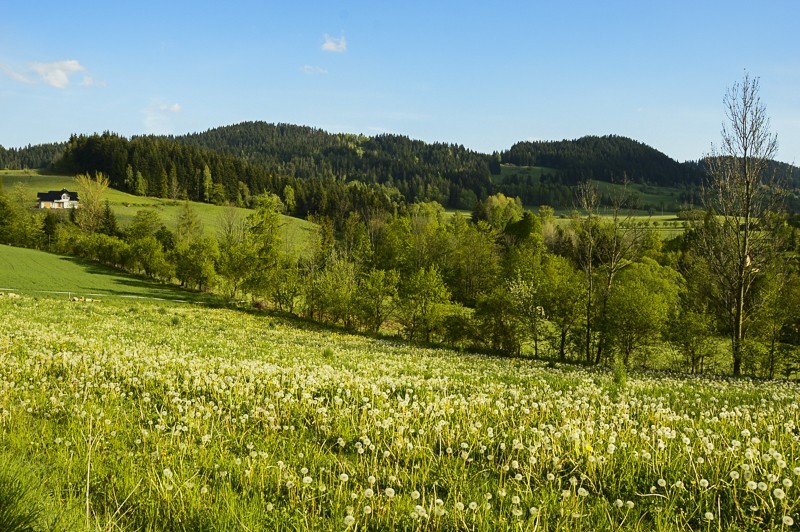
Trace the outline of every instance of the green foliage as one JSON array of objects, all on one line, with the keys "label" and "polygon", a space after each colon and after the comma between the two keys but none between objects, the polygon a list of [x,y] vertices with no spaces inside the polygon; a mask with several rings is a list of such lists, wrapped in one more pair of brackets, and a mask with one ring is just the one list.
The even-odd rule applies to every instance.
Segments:
[{"label": "green foliage", "polygon": [[622,270],[610,295],[603,326],[612,347],[621,357],[622,364],[627,367],[630,363],[632,355],[640,353],[650,344],[660,339],[666,325],[670,311],[678,305],[679,276],[670,268],[662,267],[650,260],[646,259],[640,263],[635,263]]},{"label": "green foliage", "polygon": [[439,333],[445,318],[444,304],[450,300],[450,294],[436,266],[417,270],[402,286],[398,310],[398,319],[404,327],[405,335],[410,339],[415,339],[430,342],[435,334]]},{"label": "green foliage", "polygon": [[400,280],[398,272],[394,270],[370,270],[359,277],[357,291],[355,297],[356,310],[359,321],[367,330],[377,333],[392,314],[397,304],[398,287]]}]

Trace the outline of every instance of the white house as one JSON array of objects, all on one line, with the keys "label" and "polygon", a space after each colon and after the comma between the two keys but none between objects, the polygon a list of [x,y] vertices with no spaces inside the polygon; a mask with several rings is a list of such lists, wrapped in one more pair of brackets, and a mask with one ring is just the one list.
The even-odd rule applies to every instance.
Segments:
[{"label": "white house", "polygon": [[45,209],[67,209],[78,208],[79,204],[77,192],[71,192],[63,188],[61,191],[55,191],[41,192],[37,194],[38,200],[38,207]]}]

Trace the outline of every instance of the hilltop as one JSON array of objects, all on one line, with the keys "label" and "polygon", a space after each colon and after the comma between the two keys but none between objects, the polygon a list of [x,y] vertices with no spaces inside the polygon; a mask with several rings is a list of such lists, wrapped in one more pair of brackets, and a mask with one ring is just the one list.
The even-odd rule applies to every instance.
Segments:
[{"label": "hilltop", "polygon": [[[210,203],[246,205],[252,195],[268,191],[283,197],[289,188],[291,197],[289,213],[304,218],[311,214],[334,217],[359,208],[385,208],[400,199],[406,202],[436,201],[449,208],[470,210],[481,200],[497,192],[520,197],[528,205],[549,204],[556,208],[569,209],[574,203],[573,185],[588,179],[601,183],[629,183],[663,190],[649,190],[646,194],[667,199],[649,203],[649,207],[675,210],[679,203],[692,203],[705,174],[703,161],[678,162],[656,149],[638,141],[617,135],[587,136],[572,140],[519,142],[504,151],[487,154],[472,151],[459,144],[428,143],[403,136],[384,134],[373,136],[329,132],[312,127],[261,122],[244,122],[180,136],[136,136],[129,139],[107,132],[100,135],[73,135],[67,143],[7,150],[0,148],[0,168],[18,168],[22,165],[46,166],[59,173],[105,172],[114,187],[139,195],[188,199]],[[794,166],[775,162],[775,172],[785,177],[790,188],[800,188],[800,173]]]}]

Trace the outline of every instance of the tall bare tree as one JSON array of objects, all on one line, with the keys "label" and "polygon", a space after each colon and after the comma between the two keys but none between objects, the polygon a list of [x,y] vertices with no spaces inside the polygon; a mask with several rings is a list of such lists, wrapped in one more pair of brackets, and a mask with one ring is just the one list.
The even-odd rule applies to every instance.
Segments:
[{"label": "tall bare tree", "polygon": [[777,152],[777,136],[770,131],[770,122],[759,94],[759,80],[746,73],[743,79],[729,88],[723,100],[726,117],[722,130],[722,142],[706,159],[708,179],[703,195],[704,206],[709,214],[698,229],[700,250],[708,265],[720,304],[727,313],[733,361],[733,374],[738,377],[741,373],[743,345],[750,316],[754,282],[776,254],[776,242],[767,224],[779,207],[780,195],[771,163]]}]

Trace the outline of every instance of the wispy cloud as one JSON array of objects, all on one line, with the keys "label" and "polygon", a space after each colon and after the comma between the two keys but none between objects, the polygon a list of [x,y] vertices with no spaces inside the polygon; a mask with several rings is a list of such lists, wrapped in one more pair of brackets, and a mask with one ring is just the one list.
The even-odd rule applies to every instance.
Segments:
[{"label": "wispy cloud", "polygon": [[327,75],[328,71],[320,67],[309,65],[304,65],[301,69],[302,72],[308,75]]},{"label": "wispy cloud", "polygon": [[26,71],[21,72],[6,65],[0,65],[0,69],[7,76],[16,81],[27,84],[43,83],[55,88],[63,89],[70,85],[73,77],[79,74],[83,74],[80,85],[85,87],[103,85],[104,83],[98,82],[88,74],[87,69],[78,61],[73,59],[46,63],[30,63]]},{"label": "wispy cloud", "polygon": [[347,44],[346,39],[344,35],[338,38],[333,37],[325,33],[324,37],[324,41],[321,47],[322,51],[338,53],[344,53],[347,49]]},{"label": "wispy cloud", "polygon": [[76,60],[66,60],[49,63],[34,63],[30,65],[31,70],[37,74],[43,82],[53,87],[61,89],[67,87],[70,83],[70,76],[77,73],[86,72],[86,68]]},{"label": "wispy cloud", "polygon": [[177,103],[168,104],[161,102],[153,102],[141,112],[144,116],[143,124],[147,133],[152,134],[169,134],[173,133],[173,125],[171,116],[182,112],[182,106]]},{"label": "wispy cloud", "polygon": [[16,71],[10,67],[6,65],[0,65],[0,69],[5,75],[14,80],[22,83],[29,84],[33,84],[34,82],[23,74]]}]

